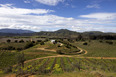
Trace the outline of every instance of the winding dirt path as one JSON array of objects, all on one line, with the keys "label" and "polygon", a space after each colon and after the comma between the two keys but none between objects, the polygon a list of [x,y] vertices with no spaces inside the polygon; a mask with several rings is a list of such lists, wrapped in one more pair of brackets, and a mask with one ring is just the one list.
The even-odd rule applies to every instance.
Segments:
[{"label": "winding dirt path", "polygon": [[56,50],[51,49],[41,48],[37,48],[37,50],[42,50],[47,51],[56,52]]},{"label": "winding dirt path", "polygon": [[[42,59],[48,58],[61,57],[71,57],[78,58],[82,58],[95,59],[115,59],[116,61],[116,57],[83,57],[82,55],[88,54],[87,53],[87,51],[79,47],[76,48],[80,49],[80,52],[77,53],[82,53],[84,51],[86,52],[84,54],[76,55],[60,55],[50,56],[38,58],[25,61],[24,63],[26,63],[37,60]],[[56,50],[52,50],[43,48],[38,48],[36,49],[48,51],[56,52]],[[16,66],[15,64],[13,67]]]},{"label": "winding dirt path", "polygon": [[25,61],[24,63],[26,63],[36,60],[48,58],[61,57],[73,57],[69,55],[57,55],[55,56],[51,56],[38,58]]},{"label": "winding dirt path", "polygon": [[116,61],[116,57],[82,57],[69,55],[57,55],[55,56],[51,56],[38,58],[25,61],[24,63],[26,63],[37,60],[42,59],[48,58],[61,57],[71,57],[78,58],[82,58],[95,59],[115,59]]}]

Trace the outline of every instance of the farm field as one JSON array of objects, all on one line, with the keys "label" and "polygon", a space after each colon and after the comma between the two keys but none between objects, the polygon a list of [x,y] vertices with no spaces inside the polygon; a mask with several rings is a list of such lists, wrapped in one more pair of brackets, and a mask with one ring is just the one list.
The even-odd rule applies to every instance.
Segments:
[{"label": "farm field", "polygon": [[116,57],[116,41],[114,40],[113,39],[114,44],[111,45],[106,43],[105,41],[103,42],[99,42],[99,40],[95,40],[91,41],[92,42],[87,41],[88,45],[83,45],[84,42],[80,41],[72,43],[73,45],[81,47],[83,49],[87,50],[88,53],[85,55],[83,56],[88,57],[86,56],[91,57]]},{"label": "farm field", "polygon": [[[31,76],[38,76],[47,77],[48,75],[52,77],[56,77],[60,75],[62,76],[60,77],[64,77],[70,73],[70,76],[75,77],[77,76],[76,71],[78,74],[78,76],[85,77],[93,77],[94,75],[102,77],[103,76],[110,76],[115,77],[116,67],[116,59],[111,59],[114,57],[116,57],[114,53],[115,53],[115,43],[111,45],[110,45],[105,42],[101,42],[93,40],[91,42],[87,41],[85,41],[89,44],[85,45],[84,46],[82,41],[75,42],[73,43],[67,42],[66,44],[62,43],[64,45],[60,46],[58,44],[54,44],[49,41],[42,43],[35,44],[35,45],[29,48],[25,49],[21,51],[5,50],[0,52],[0,72],[4,72],[7,68],[7,72],[10,66],[11,67],[12,67],[10,72],[18,76],[23,76],[24,74],[24,77],[28,75]],[[25,62],[24,63],[24,67],[19,65],[17,65],[16,56],[21,53],[24,53]],[[15,44],[9,43],[9,45],[13,45],[14,46],[17,44],[22,44],[22,47],[24,47],[25,43],[17,43]],[[68,54],[61,54],[56,52],[59,50],[68,53]],[[108,50],[108,49],[112,51],[110,53]],[[75,54],[69,54],[71,52],[71,53],[73,52]],[[76,49],[78,52],[75,53]],[[105,47],[110,47],[108,48],[103,48]],[[1,73],[4,75],[6,74]],[[6,69],[4,69],[5,67]],[[1,45],[2,47],[2,44]],[[108,58],[109,57],[111,58]],[[91,74],[88,74],[89,73]]]},{"label": "farm field", "polygon": [[0,43],[0,48],[7,48],[9,46],[15,47],[17,49],[18,48],[22,48],[23,49],[26,44],[27,43]]},{"label": "farm field", "polygon": [[96,59],[89,59],[83,58],[85,59],[80,59],[72,57],[58,57],[60,58],[53,57],[55,58],[51,58],[39,59],[31,62],[25,63],[24,67],[21,67],[22,72],[18,73],[20,72],[17,70],[21,68],[17,66],[13,68],[13,72],[19,74],[23,73],[24,75],[24,72],[26,77],[26,73],[28,75],[32,73],[33,73],[37,74],[36,73],[40,75],[49,74],[52,76],[51,74],[61,74],[67,72],[75,72],[73,71],[82,72],[86,71],[89,72],[96,71],[96,73],[90,74],[91,75],[87,74],[87,77],[90,77],[88,76],[93,77],[94,75],[95,74],[96,74],[96,76],[97,77],[97,75],[99,76],[105,76],[108,74],[102,73],[103,71],[108,73],[112,72],[113,73],[109,75],[113,77],[114,75],[115,77],[116,67],[116,60],[112,60]]}]

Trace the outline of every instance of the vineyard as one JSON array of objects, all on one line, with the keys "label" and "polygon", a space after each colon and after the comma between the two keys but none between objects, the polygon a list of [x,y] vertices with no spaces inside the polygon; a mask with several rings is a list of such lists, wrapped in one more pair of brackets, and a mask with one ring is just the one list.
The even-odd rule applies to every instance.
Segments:
[{"label": "vineyard", "polygon": [[86,58],[82,59],[67,57],[58,57],[60,58],[56,57],[58,58],[54,58],[38,59],[38,60],[26,63],[25,63],[24,67],[21,67],[17,66],[13,67],[13,72],[16,73],[18,74],[16,75],[31,74],[44,74],[53,73],[51,74],[56,73],[56,74],[59,73],[67,72],[78,71],[86,71],[84,70],[90,71],[101,70],[107,72],[116,72],[116,60],[112,60],[96,59],[88,59]]},{"label": "vineyard", "polygon": [[[44,42],[44,44],[38,44],[29,48],[26,49],[19,52],[20,51],[8,50],[1,50],[0,53],[0,73],[4,74],[11,73],[15,74],[20,77],[24,75],[24,77],[27,75],[46,75],[51,74],[49,75],[58,74],[62,75],[61,74],[77,72],[83,72],[86,74],[89,71],[102,71],[106,73],[108,72],[111,73],[115,73],[116,71],[116,59],[112,57],[104,57],[106,56],[102,51],[103,56],[93,56],[95,57],[89,56],[89,58],[87,55],[91,53],[93,51],[89,51],[89,46],[90,48],[92,47],[95,52],[93,53],[96,55],[101,54],[96,52],[97,48],[93,48],[97,46],[93,45],[94,44],[100,44],[96,47],[100,47],[98,48],[101,49],[103,44],[98,42],[97,43],[94,41],[89,42],[88,45],[83,45],[83,42],[79,42],[71,43],[64,41],[60,43],[64,44],[61,46],[60,47],[58,43],[56,44],[52,44],[49,40],[48,42]],[[24,55],[24,57],[22,59],[21,56],[22,56],[21,53],[25,54]],[[100,77],[103,77],[102,74],[100,74]],[[111,46],[107,44],[106,46],[110,46],[109,47]],[[83,49],[87,49],[87,51],[85,50]],[[80,45],[80,47],[77,46]],[[85,56],[87,56],[87,57],[83,57]],[[21,61],[25,60],[24,61],[24,62]],[[107,52],[106,54],[108,55]],[[113,76],[115,75],[110,75]],[[88,50],[87,48],[88,46]],[[110,51],[109,53],[111,53]],[[18,57],[19,55],[20,57]],[[20,60],[20,64],[19,62]],[[80,48],[81,47],[83,48]],[[104,50],[105,52],[105,49]],[[85,72],[86,70],[86,73]]]},{"label": "vineyard", "polygon": [[[8,50],[1,50],[0,53],[0,69],[3,69],[7,67],[15,65],[17,63],[16,59],[16,55],[20,53],[21,52],[11,52]],[[27,60],[34,59],[40,57],[52,56],[50,55],[52,54],[42,54],[44,53],[37,54],[33,53],[35,54],[30,53],[32,54],[28,53],[25,53],[25,59]],[[41,50],[40,52],[42,52]]]}]

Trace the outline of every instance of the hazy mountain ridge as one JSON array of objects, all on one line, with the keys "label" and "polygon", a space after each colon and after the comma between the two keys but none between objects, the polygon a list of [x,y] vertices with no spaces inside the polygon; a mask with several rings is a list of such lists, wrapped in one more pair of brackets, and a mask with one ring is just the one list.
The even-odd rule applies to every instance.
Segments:
[{"label": "hazy mountain ridge", "polygon": [[73,31],[66,29],[62,29],[55,31],[44,31],[36,32],[28,30],[16,29],[0,29],[0,36],[53,36],[62,37],[60,36],[65,37],[77,37],[79,35],[88,35],[86,36],[93,35],[116,35],[116,33],[106,33],[98,31],[92,31],[80,33],[80,32]]},{"label": "hazy mountain ridge", "polygon": [[32,31],[28,30],[16,29],[0,29],[0,33],[9,33],[16,34],[29,33],[35,33]]}]

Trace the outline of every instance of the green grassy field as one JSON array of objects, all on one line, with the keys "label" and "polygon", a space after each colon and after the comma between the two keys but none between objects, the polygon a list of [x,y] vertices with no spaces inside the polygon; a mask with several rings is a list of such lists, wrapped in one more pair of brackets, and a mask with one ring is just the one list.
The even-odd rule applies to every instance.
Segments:
[{"label": "green grassy field", "polygon": [[72,43],[73,45],[81,47],[81,48],[86,50],[89,52],[84,56],[87,56],[92,57],[90,56],[95,57],[116,57],[116,42],[115,40],[113,45],[112,45],[105,43],[106,42],[100,43],[98,40],[94,41],[96,40],[89,42],[88,41],[88,45],[83,45],[83,42],[81,41]]}]

